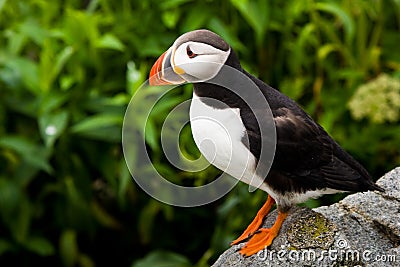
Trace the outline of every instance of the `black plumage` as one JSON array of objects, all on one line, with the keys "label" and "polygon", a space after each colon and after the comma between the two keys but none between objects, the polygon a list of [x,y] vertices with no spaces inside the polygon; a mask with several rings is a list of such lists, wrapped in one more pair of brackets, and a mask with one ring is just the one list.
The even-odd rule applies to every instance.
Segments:
[{"label": "black plumage", "polygon": [[[231,54],[225,64],[230,66],[242,72],[254,82],[262,93],[270,106],[275,124],[277,141],[275,155],[269,174],[265,178],[265,182],[276,191],[285,194],[293,192],[302,193],[311,190],[332,189],[340,191],[360,191],[377,190],[382,191],[382,189],[374,183],[369,173],[334,141],[321,126],[317,124],[314,120],[291,99],[252,75],[243,70],[235,53],[231,49]],[[266,112],[253,107],[249,108],[241,98],[229,89],[207,82],[202,83],[194,83],[194,92],[201,97],[217,99],[232,108],[239,108],[242,121],[246,128],[248,144],[249,150],[259,160],[262,138],[269,138],[260,136],[260,129],[253,112]],[[226,108],[217,104],[207,103],[217,108]]]}]

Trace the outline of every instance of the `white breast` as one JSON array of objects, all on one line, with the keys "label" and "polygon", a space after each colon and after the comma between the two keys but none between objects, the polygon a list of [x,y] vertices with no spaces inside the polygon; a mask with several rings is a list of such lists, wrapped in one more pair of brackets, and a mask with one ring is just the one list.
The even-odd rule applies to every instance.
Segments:
[{"label": "white breast", "polygon": [[[218,168],[236,178],[246,183],[257,187],[261,184],[260,179],[255,173],[255,158],[243,143],[242,140],[246,130],[240,117],[239,109],[225,108],[227,109],[216,109],[203,103],[194,92],[190,109],[190,119],[193,137],[196,144],[200,151],[209,162]],[[268,192],[266,185],[262,184],[260,189]]]}]

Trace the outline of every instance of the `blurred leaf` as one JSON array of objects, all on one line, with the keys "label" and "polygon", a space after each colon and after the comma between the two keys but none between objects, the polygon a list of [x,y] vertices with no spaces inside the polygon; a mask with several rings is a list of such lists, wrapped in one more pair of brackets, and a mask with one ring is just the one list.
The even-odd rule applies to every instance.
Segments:
[{"label": "blurred leaf", "polygon": [[192,265],[189,260],[185,257],[179,254],[171,252],[165,251],[155,251],[150,253],[144,258],[133,263],[132,267],[188,267],[192,266]]},{"label": "blurred leaf", "polygon": [[354,39],[355,31],[355,27],[353,19],[347,14],[345,10],[338,6],[336,2],[320,2],[315,4],[315,6],[318,10],[327,12],[333,14],[333,15],[338,17],[342,23],[345,31],[345,40],[347,44],[350,44],[353,39]]},{"label": "blurred leaf", "polygon": [[127,192],[129,187],[132,186],[131,181],[132,183],[132,178],[126,163],[125,160],[121,160],[120,164],[119,179],[118,197],[119,203],[123,206],[125,206],[127,200],[126,197]]},{"label": "blurred leaf", "polygon": [[176,25],[180,17],[180,12],[177,10],[167,10],[162,13],[162,20],[164,24],[168,28],[173,29]]},{"label": "blurred leaf", "polygon": [[59,108],[68,100],[68,95],[55,92],[52,92],[52,93],[44,95],[40,100],[39,107],[39,114],[43,114],[50,113]]},{"label": "blurred leaf", "polygon": [[241,14],[250,26],[252,27],[256,34],[256,40],[258,45],[261,45],[264,39],[267,27],[269,26],[269,22],[270,16],[268,8],[268,1],[260,0],[253,1],[247,0],[231,0],[231,2]]},{"label": "blurred leaf", "polygon": [[66,192],[65,192],[70,202],[75,206],[80,208],[81,209],[87,210],[87,203],[82,196],[81,192],[78,189],[75,183],[74,182],[73,178],[69,177],[65,179],[64,180],[65,185],[66,189]]},{"label": "blurred leaf", "polygon": [[11,243],[4,239],[0,239],[0,256],[6,253],[14,250],[15,249],[13,245]]},{"label": "blurred leaf", "polygon": [[239,203],[239,199],[237,198],[228,198],[218,209],[218,213],[221,218],[226,217],[231,210]]},{"label": "blurred leaf", "polygon": [[66,128],[68,121],[68,119],[69,115],[67,111],[58,111],[60,112],[52,113],[48,113],[44,114],[39,117],[39,124],[40,132],[45,143],[47,147],[52,147],[57,138],[63,133]]},{"label": "blurred leaf", "polygon": [[7,46],[7,50],[10,54],[15,55],[17,55],[21,50],[26,43],[27,41],[27,36],[24,34],[23,33],[14,31],[14,30],[9,29],[4,32],[4,35],[8,38]]},{"label": "blurred leaf", "polygon": [[115,141],[119,141],[121,138],[121,126],[123,118],[120,116],[109,114],[100,114],[98,115],[94,115],[76,124],[71,127],[71,132],[77,134],[96,139],[102,140]]},{"label": "blurred leaf", "polygon": [[127,83],[127,91],[129,95],[133,95],[139,87],[143,84],[146,79],[147,81],[147,69],[148,68],[143,65],[140,66],[140,69],[138,69],[134,61],[129,61],[127,64],[127,71],[126,75]]},{"label": "blurred leaf", "polygon": [[[2,72],[2,78],[7,80],[11,83],[13,87],[17,87],[18,85],[22,84],[33,93],[37,95],[40,94],[38,67],[36,63],[29,59],[17,57],[6,57],[4,64],[8,72]],[[14,77],[9,77],[12,75]]]},{"label": "blurred leaf", "polygon": [[42,51],[40,55],[40,70],[39,68],[40,76],[40,88],[41,92],[46,93],[52,89],[53,84],[55,80],[62,70],[64,66],[69,59],[73,53],[73,48],[70,46],[65,47],[64,49],[57,54],[58,47],[56,43],[53,39],[48,39],[44,41]]},{"label": "blurred leaf", "polygon": [[21,197],[21,193],[19,189],[16,184],[6,179],[2,178],[0,178],[0,213],[3,219],[3,220],[7,220],[8,218],[12,218],[15,216],[15,212],[18,208],[18,204]]},{"label": "blurred leaf", "polygon": [[321,201],[317,199],[311,199],[307,200],[304,204],[304,206],[305,206],[311,209],[321,206]]},{"label": "blurred leaf", "polygon": [[88,256],[84,254],[80,254],[78,260],[80,266],[83,267],[95,267],[95,264],[92,259]]},{"label": "blurred leaf", "polygon": [[145,139],[147,144],[155,151],[159,151],[159,132],[154,122],[150,119],[146,122],[145,129]]},{"label": "blurred leaf", "polygon": [[11,149],[19,154],[19,156],[23,158],[25,162],[32,166],[45,171],[51,173],[53,170],[51,166],[48,161],[49,153],[44,147],[38,145],[27,139],[23,137],[13,136],[7,136],[3,137],[0,137],[0,147]]},{"label": "blurred leaf", "polygon": [[70,75],[63,75],[60,79],[60,85],[61,89],[65,91],[66,90],[70,89],[75,82],[76,82],[75,77],[74,77]]},{"label": "blurred leaf", "polygon": [[319,46],[318,41],[315,35],[316,28],[315,24],[311,23],[306,24],[301,30],[297,39],[295,43],[291,44],[292,45],[291,49],[293,49],[294,53],[294,57],[289,60],[294,63],[289,66],[292,68],[295,73],[300,71],[303,65],[304,66],[305,66],[307,62],[305,62],[304,55],[305,51],[311,46]]},{"label": "blurred leaf", "polygon": [[280,86],[281,92],[288,96],[294,100],[298,100],[302,97],[305,92],[306,87],[308,81],[304,78],[306,77],[299,76],[301,77],[296,77],[295,80],[289,79],[287,79],[283,80]]},{"label": "blurred leaf", "polygon": [[20,243],[25,243],[29,233],[29,230],[32,217],[32,213],[31,206],[27,199],[23,196],[21,194],[21,198],[19,200],[19,205],[18,210],[16,214],[14,214],[13,221],[14,221],[10,228],[12,231],[14,238]]},{"label": "blurred leaf", "polygon": [[105,48],[112,49],[123,52],[125,48],[124,44],[120,41],[117,37],[110,33],[108,33],[104,35],[99,39],[97,40],[96,47],[101,48]]},{"label": "blurred leaf", "polygon": [[49,256],[54,254],[55,250],[52,244],[46,239],[42,237],[32,237],[28,239],[27,239],[24,244],[26,248],[32,251],[41,256]]},{"label": "blurred leaf", "polygon": [[186,32],[204,27],[203,25],[205,25],[208,20],[212,17],[213,17],[213,14],[209,12],[201,12],[200,13],[198,9],[191,9],[187,11],[187,13],[182,18],[183,22],[179,25],[182,29],[183,32]]},{"label": "blurred leaf", "polygon": [[66,267],[70,267],[74,266],[77,261],[78,256],[79,252],[77,243],[77,239],[76,232],[73,230],[65,230],[61,235],[59,240],[60,252],[62,259],[63,265]]},{"label": "blurred leaf", "polygon": [[36,20],[32,19],[27,19],[29,20],[25,20],[19,27],[19,30],[26,36],[27,36],[33,40],[37,45],[42,45],[44,41],[48,35],[48,33]]},{"label": "blurred leaf", "polygon": [[161,3],[160,2],[161,9],[168,9],[176,7],[178,7],[178,6],[183,4],[184,3],[192,1],[193,0],[166,0]]},{"label": "blurred leaf", "polygon": [[214,17],[209,21],[209,25],[210,29],[214,31],[220,35],[220,36],[224,36],[224,39],[237,51],[245,51],[247,47],[243,45],[237,36],[228,30],[229,28],[228,26],[224,24],[221,20],[216,17]]},{"label": "blurred leaf", "polygon": [[121,228],[121,224],[113,217],[102,207],[95,201],[94,200],[91,204],[91,209],[98,220],[101,223],[105,226],[110,228],[119,229]]},{"label": "blurred leaf", "polygon": [[161,39],[156,35],[152,35],[145,38],[140,38],[140,36],[136,37],[135,42],[136,46],[141,48],[136,52],[142,57],[159,57],[162,53],[166,51],[171,44],[173,43],[174,39],[177,36],[173,35],[163,35],[163,38]]},{"label": "blurred leaf", "polygon": [[55,61],[54,69],[52,73],[52,74],[54,77],[54,78],[60,74],[63,68],[69,59],[70,59],[74,52],[74,50],[71,46],[67,46],[56,56]]},{"label": "blurred leaf", "polygon": [[160,210],[160,203],[154,200],[150,200],[146,206],[142,209],[138,222],[138,229],[140,234],[141,242],[145,244],[149,243],[151,239],[151,235],[153,226],[154,225],[155,217],[158,213]]},{"label": "blurred leaf", "polygon": [[335,44],[327,44],[323,46],[322,46],[319,48],[317,53],[318,57],[319,60],[323,61],[330,53],[340,50]]},{"label": "blurred leaf", "polygon": [[85,45],[88,41],[91,48],[97,43],[100,35],[99,31],[98,24],[99,17],[93,14],[87,13],[83,11],[79,10],[68,9],[64,18],[64,23],[63,36],[68,44],[76,48],[82,47],[86,47]]},{"label": "blurred leaf", "polygon": [[0,0],[0,13],[2,11],[3,7],[7,0]]},{"label": "blurred leaf", "polygon": [[395,48],[397,48],[400,41],[400,36],[398,30],[394,31],[389,30],[383,35],[382,40],[383,52],[382,50],[383,56],[384,56],[389,59],[395,61],[400,62],[400,52]]},{"label": "blurred leaf", "polygon": [[103,127],[111,125],[120,124],[122,121],[121,117],[113,115],[105,114],[99,114],[101,115],[96,115],[92,116],[87,119],[86,119],[81,122],[74,125],[71,130],[75,133],[81,133],[83,132],[95,130]]}]

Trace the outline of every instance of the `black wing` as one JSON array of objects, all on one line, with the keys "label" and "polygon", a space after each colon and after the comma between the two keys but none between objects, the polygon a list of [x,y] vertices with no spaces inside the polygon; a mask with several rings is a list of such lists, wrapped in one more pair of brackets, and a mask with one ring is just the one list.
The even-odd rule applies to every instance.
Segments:
[{"label": "black wing", "polygon": [[[370,175],[361,165],[348,154],[307,114],[293,101],[279,92],[258,80],[254,80],[263,92],[271,108],[276,128],[277,141],[275,155],[270,172],[265,181],[276,190],[283,192],[303,191],[328,188],[344,191],[354,191],[383,190],[374,184]],[[264,112],[260,110],[250,111],[240,112],[247,130],[250,150],[259,159],[262,139],[268,139],[268,136],[261,137],[253,112]]]}]

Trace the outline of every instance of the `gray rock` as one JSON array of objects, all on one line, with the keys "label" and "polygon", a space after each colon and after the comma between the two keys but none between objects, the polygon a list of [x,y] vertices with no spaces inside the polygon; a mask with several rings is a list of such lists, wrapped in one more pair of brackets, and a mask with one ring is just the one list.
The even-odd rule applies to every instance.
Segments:
[{"label": "gray rock", "polygon": [[[367,192],[350,195],[338,203],[328,206],[320,207],[312,210],[305,208],[294,207],[283,224],[280,233],[275,239],[271,246],[250,257],[244,257],[237,251],[246,244],[244,243],[233,246],[222,254],[212,267],[245,266],[249,267],[270,266],[365,266],[369,267],[388,266],[400,266],[400,167],[393,170],[378,180],[377,184],[385,189],[385,193],[375,192]],[[266,217],[263,227],[267,228],[272,226],[278,213],[274,210]]]}]

